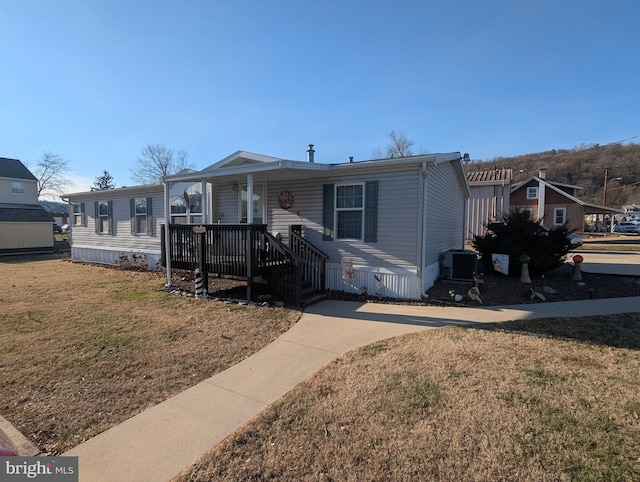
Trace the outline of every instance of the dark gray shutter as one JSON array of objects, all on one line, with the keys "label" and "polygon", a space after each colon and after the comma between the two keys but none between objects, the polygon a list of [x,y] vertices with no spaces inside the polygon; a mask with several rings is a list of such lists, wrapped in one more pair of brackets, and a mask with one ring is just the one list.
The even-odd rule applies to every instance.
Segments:
[{"label": "dark gray shutter", "polygon": [[95,225],[95,231],[96,233],[100,233],[100,225],[99,206],[99,202],[95,201],[97,202],[94,202]]},{"label": "dark gray shutter", "polygon": [[85,226],[86,226],[85,206],[85,204],[84,202],[80,203],[81,220],[80,225]]},{"label": "dark gray shutter", "polygon": [[135,198],[131,198],[130,201],[130,212],[131,230],[131,234],[134,235],[136,234],[136,230],[135,221],[136,213]]},{"label": "dark gray shutter", "polygon": [[109,234],[114,234],[113,217],[113,201],[108,201],[108,218]]},{"label": "dark gray shutter", "polygon": [[378,181],[370,181],[365,183],[365,210],[364,214],[365,216],[364,239],[365,242],[377,242],[377,229],[378,207]]},{"label": "dark gray shutter", "polygon": [[332,241],[334,236],[333,230],[334,226],[334,184],[323,184],[323,240],[328,241]]},{"label": "dark gray shutter", "polygon": [[146,205],[147,212],[146,216],[147,230],[147,235],[152,237],[153,233],[152,210],[152,199],[151,197],[147,197],[146,201],[147,207]]}]

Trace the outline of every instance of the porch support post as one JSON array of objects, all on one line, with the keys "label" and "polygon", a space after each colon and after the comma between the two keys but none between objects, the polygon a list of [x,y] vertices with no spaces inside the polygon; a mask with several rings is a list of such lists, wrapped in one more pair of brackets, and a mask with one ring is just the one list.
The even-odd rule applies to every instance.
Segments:
[{"label": "porch support post", "polygon": [[201,183],[201,201],[203,213],[203,223],[212,223],[211,216],[211,209],[208,203],[207,188],[206,190],[207,185],[206,180],[202,178]]},{"label": "porch support post", "polygon": [[163,181],[164,195],[164,221],[165,225],[163,242],[165,246],[165,259],[167,279],[166,287],[172,287],[171,249],[170,222],[170,183],[167,181]]},{"label": "porch support post", "polygon": [[248,228],[246,232],[246,253],[245,257],[247,265],[247,300],[251,301],[253,297],[253,284],[255,261],[253,254],[253,231],[252,226],[254,222],[253,211],[253,174],[247,174],[247,220]]},{"label": "porch support post", "polygon": [[254,221],[253,214],[253,174],[247,174],[247,198],[246,203],[247,201],[247,224],[252,225]]}]

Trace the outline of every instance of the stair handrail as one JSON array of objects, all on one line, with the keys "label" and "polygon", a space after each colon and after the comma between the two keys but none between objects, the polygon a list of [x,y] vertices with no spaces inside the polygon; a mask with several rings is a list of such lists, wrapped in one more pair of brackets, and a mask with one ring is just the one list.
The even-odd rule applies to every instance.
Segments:
[{"label": "stair handrail", "polygon": [[302,236],[300,231],[294,229],[290,229],[289,234],[289,247],[291,251],[300,257],[303,261],[303,277],[304,281],[309,282],[317,290],[324,292],[326,288],[326,261],[329,256]]},{"label": "stair handrail", "polygon": [[[299,307],[302,303],[302,273],[304,264],[304,260],[281,241],[268,232],[262,232],[263,238],[264,255],[261,264],[265,268],[264,273],[268,279],[269,284],[281,295]],[[285,259],[279,260],[275,260],[271,250],[278,252]]]}]

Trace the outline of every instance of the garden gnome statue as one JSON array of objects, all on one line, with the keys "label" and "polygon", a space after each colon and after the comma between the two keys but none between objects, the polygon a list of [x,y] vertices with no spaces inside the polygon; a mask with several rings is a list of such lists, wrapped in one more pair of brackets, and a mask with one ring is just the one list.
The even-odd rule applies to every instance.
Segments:
[{"label": "garden gnome statue", "polygon": [[575,281],[581,281],[582,279],[581,269],[580,266],[583,261],[583,257],[580,254],[573,256],[572,260],[574,261],[574,264],[572,272],[571,279]]},{"label": "garden gnome statue", "polygon": [[524,254],[519,257],[520,264],[521,263],[522,264],[521,269],[521,273],[520,282],[525,283],[531,283],[531,280],[529,275],[529,271],[528,264],[530,260],[529,256],[525,254]]}]

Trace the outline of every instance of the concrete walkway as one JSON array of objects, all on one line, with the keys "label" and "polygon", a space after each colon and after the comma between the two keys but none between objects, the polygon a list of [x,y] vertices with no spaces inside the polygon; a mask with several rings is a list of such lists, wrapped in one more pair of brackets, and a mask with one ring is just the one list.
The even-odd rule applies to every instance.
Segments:
[{"label": "concrete walkway", "polygon": [[379,304],[326,301],[311,307],[294,327],[259,352],[234,366],[76,447],[65,454],[79,457],[79,480],[83,482],[103,481],[108,482],[119,481],[156,482],[169,480],[247,421],[255,416],[329,361],[350,349],[392,336],[445,326],[524,319],[636,312],[640,306],[640,297],[629,298],[473,308],[387,305]]}]

